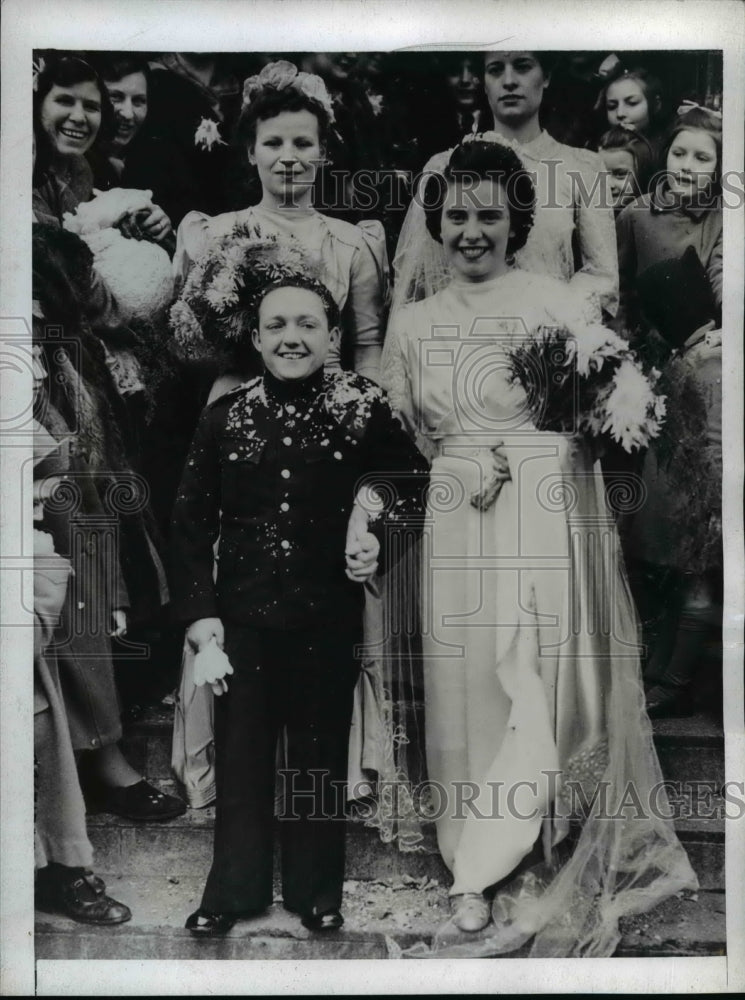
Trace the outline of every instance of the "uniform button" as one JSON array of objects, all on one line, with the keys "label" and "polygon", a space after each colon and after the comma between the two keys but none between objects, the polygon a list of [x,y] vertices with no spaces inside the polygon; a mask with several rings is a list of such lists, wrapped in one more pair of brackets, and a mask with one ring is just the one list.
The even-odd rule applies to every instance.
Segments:
[{"label": "uniform button", "polygon": [[285,446],[289,446],[293,443],[291,437],[287,436],[283,438],[282,442]]},{"label": "uniform button", "polygon": [[286,550],[287,548],[288,550],[290,546],[290,542],[286,539],[285,539],[280,542],[282,548]]},{"label": "uniform button", "polygon": [[77,606],[78,610],[83,610],[85,607],[85,603],[81,601],[77,603]]},{"label": "uniform button", "polygon": [[283,502],[280,506],[280,510],[283,512],[287,512],[289,509],[289,505],[287,502]]},{"label": "uniform button", "polygon": [[230,461],[236,461],[238,457],[237,453],[235,452],[231,452],[228,457]]},{"label": "uniform button", "polygon": [[287,469],[282,469],[280,474],[282,478],[286,479],[290,478],[291,472]]},{"label": "uniform button", "polygon": [[94,738],[90,740],[90,742],[91,746],[96,747],[100,746],[99,745],[99,740],[95,738]]}]

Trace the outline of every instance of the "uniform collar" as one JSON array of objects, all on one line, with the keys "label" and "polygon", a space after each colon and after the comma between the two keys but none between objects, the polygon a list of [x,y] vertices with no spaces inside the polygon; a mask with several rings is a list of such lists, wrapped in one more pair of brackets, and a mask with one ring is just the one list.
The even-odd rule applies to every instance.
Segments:
[{"label": "uniform collar", "polygon": [[324,379],[324,368],[322,367],[305,379],[296,381],[283,381],[278,379],[268,371],[264,371],[263,378],[265,389],[269,398],[273,398],[280,402],[284,402],[296,399],[304,399],[314,396],[321,390]]}]

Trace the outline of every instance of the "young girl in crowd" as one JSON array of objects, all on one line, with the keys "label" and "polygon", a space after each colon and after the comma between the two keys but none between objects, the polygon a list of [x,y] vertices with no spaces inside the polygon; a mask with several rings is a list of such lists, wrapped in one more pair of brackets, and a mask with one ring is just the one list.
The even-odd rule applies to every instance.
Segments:
[{"label": "young girl in crowd", "polygon": [[665,125],[661,82],[642,67],[625,70],[619,66],[620,75],[607,84],[599,98],[596,106],[610,128],[620,126],[633,129],[645,136],[652,146],[656,157],[664,140]]},{"label": "young girl in crowd", "polygon": [[692,245],[706,271],[717,309],[721,309],[722,283],[722,215],[719,188],[721,172],[721,116],[696,105],[676,119],[662,153],[660,174],[652,191],[638,199],[621,213],[617,220],[620,304],[628,329],[633,329],[636,321],[635,288],[636,278],[650,266],[666,259],[680,258],[688,247]]},{"label": "young girl in crowd", "polygon": [[613,202],[613,209],[616,216],[626,206],[645,193],[653,169],[654,155],[648,140],[640,133],[621,125],[617,125],[605,132],[599,141],[598,151],[609,178],[609,192]]},{"label": "young girl in crowd", "polygon": [[[690,682],[721,611],[721,522],[718,506],[721,478],[721,332],[712,328],[721,325],[722,290],[721,115],[693,104],[675,122],[663,153],[665,169],[653,190],[624,209],[617,219],[622,317],[630,334],[638,338],[640,350],[653,350],[659,334],[678,352],[664,367],[663,376],[693,401],[684,407],[668,405],[667,425],[676,435],[671,455],[663,462],[652,448],[647,453],[643,473],[648,498],[626,531],[626,554],[653,566],[665,581],[661,619],[647,668],[649,715],[675,714],[687,709]],[[686,427],[697,405],[703,412],[700,431],[694,440]],[[637,593],[643,619],[653,614],[648,595]],[[686,297],[684,311],[674,311],[684,288]],[[697,532],[703,532],[692,550],[686,539]],[[695,312],[697,330],[686,327]]]},{"label": "young girl in crowd", "polygon": [[[332,352],[328,367],[351,367],[359,373],[378,381],[383,334],[383,310],[385,290],[385,253],[381,224],[367,223],[364,228],[322,214],[313,207],[313,188],[319,164],[324,160],[334,113],[328,91],[319,77],[299,72],[294,64],[282,60],[266,66],[259,75],[249,78],[244,85],[244,105],[237,132],[247,146],[249,162],[257,169],[262,190],[260,203],[238,212],[229,212],[212,218],[196,211],[188,214],[179,228],[174,266],[178,278],[185,278],[192,263],[208,253],[213,240],[230,233],[236,224],[253,225],[260,237],[275,236],[296,241],[318,261],[322,276],[342,313],[343,333],[341,347]],[[242,380],[238,375],[221,381],[220,388],[226,389]]]}]

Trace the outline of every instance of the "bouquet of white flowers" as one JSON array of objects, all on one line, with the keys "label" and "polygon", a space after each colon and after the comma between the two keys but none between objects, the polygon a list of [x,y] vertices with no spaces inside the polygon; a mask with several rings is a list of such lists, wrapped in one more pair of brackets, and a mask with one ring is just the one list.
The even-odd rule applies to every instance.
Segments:
[{"label": "bouquet of white flowers", "polygon": [[609,438],[618,443],[628,452],[647,447],[652,439],[658,436],[665,416],[665,397],[657,392],[656,386],[660,373],[653,368],[647,375],[627,343],[607,328],[595,324],[573,334],[560,327],[540,327],[532,338],[510,352],[512,379],[524,387],[533,421],[538,429],[567,433],[585,434],[595,439]]},{"label": "bouquet of white flowers", "polygon": [[263,237],[258,227],[237,224],[230,233],[215,240],[208,251],[192,267],[179,297],[170,310],[170,324],[181,352],[187,356],[198,357],[218,351],[228,351],[250,342],[250,332],[256,321],[255,312],[257,303],[267,285],[295,275],[318,281],[320,264],[294,239],[280,239],[272,234]]}]

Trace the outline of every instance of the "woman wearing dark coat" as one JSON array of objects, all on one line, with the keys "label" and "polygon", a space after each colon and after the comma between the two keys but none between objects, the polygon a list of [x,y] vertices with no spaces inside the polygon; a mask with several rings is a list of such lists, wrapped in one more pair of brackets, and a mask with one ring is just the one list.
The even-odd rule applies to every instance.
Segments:
[{"label": "woman wearing dark coat", "polygon": [[35,224],[33,242],[34,341],[44,377],[35,404],[37,420],[54,439],[70,438],[67,479],[45,508],[43,527],[53,536],[55,551],[71,561],[74,575],[61,616],[56,642],[61,682],[74,750],[87,752],[80,764],[88,773],[90,794],[95,794],[101,807],[136,819],[167,819],[184,812],[183,802],[154,788],[126,762],[117,743],[121,736],[120,713],[112,660],[111,636],[123,640],[130,622],[142,621],[162,607],[167,599],[164,570],[157,549],[144,480],[129,467],[118,414],[121,403],[104,358],[103,346],[87,325],[82,308],[90,281],[92,255],[74,234]]}]

